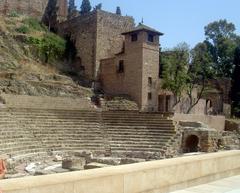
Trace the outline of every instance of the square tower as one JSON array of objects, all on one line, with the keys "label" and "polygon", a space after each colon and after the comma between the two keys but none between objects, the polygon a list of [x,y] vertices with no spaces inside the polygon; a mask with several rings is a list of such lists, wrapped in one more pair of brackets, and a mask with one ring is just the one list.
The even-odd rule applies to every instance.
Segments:
[{"label": "square tower", "polygon": [[115,57],[107,59],[101,61],[101,69],[100,67],[101,74],[100,79],[105,93],[115,95],[120,95],[124,94],[130,96],[138,105],[141,111],[158,111],[158,99],[159,77],[159,37],[163,34],[143,24],[139,24],[138,26],[129,31],[122,33],[124,37],[124,44],[122,52],[116,54]]},{"label": "square tower", "polygon": [[130,84],[135,85],[131,95],[135,95],[135,97],[140,105],[142,111],[157,111],[158,97],[159,71],[159,37],[164,34],[141,23],[137,27],[130,31],[123,33],[125,37],[125,48],[126,60],[128,63],[129,74],[129,78]]}]

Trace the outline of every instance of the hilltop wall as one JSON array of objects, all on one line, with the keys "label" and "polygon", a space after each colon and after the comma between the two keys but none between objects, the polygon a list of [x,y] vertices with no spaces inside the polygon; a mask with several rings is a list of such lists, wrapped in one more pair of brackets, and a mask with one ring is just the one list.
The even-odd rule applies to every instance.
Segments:
[{"label": "hilltop wall", "polygon": [[[5,15],[15,11],[22,14],[26,14],[32,16],[41,18],[43,15],[45,11],[48,1],[49,0],[0,0],[0,14],[4,14]],[[66,18],[67,16],[67,0],[58,0],[58,6],[59,8],[58,15],[62,22],[63,18]]]}]

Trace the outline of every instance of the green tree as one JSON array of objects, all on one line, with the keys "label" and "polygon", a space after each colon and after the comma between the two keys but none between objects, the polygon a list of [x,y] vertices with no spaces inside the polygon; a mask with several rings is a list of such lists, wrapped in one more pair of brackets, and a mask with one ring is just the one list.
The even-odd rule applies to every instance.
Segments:
[{"label": "green tree", "polygon": [[211,23],[204,27],[207,45],[210,52],[214,61],[214,67],[216,75],[220,77],[226,77],[230,78],[232,74],[234,68],[233,59],[234,55],[234,51],[237,45],[237,41],[239,41],[239,37],[235,34],[235,25],[232,23],[228,23],[227,20],[220,20]]},{"label": "green tree", "polygon": [[191,56],[192,60],[191,59],[191,64],[188,70],[188,77],[186,89],[186,92],[188,96],[189,101],[189,105],[186,113],[190,113],[194,106],[198,104],[199,100],[203,97],[203,94],[206,89],[206,85],[205,84],[207,79],[212,78],[214,73],[213,70],[213,59],[208,49],[208,46],[205,42],[197,44],[191,52]]},{"label": "green tree", "polygon": [[90,12],[92,8],[89,0],[83,0],[81,5],[81,9],[80,13],[82,14],[86,14]]},{"label": "green tree", "polygon": [[236,37],[235,31],[236,29],[234,24],[232,23],[228,23],[226,19],[223,20],[215,21],[211,23],[210,23],[204,28],[205,30],[205,34],[207,38],[208,39],[212,40],[214,44],[217,44],[218,39],[224,37],[222,38],[232,39]]},{"label": "green tree", "polygon": [[183,93],[186,88],[187,84],[188,76],[187,71],[188,73],[189,57],[189,46],[185,43],[181,43],[171,50],[165,51],[167,52],[162,53],[162,58],[163,72],[162,77],[163,79],[162,84],[162,88],[170,91],[173,93],[175,101],[173,107],[174,107],[180,102],[183,95]]},{"label": "green tree", "polygon": [[116,9],[116,14],[121,16],[122,15],[121,10],[121,9],[118,5]]},{"label": "green tree", "polygon": [[232,87],[231,91],[232,105],[232,114],[238,117],[240,117],[240,85],[239,87],[240,79],[240,46],[235,49],[234,60],[235,67],[232,78]]},{"label": "green tree", "polygon": [[57,10],[58,12],[57,4],[57,0],[49,0],[44,14],[42,20],[43,23],[48,26],[49,31],[51,30],[53,26],[52,26],[55,22],[56,24],[57,18]]}]

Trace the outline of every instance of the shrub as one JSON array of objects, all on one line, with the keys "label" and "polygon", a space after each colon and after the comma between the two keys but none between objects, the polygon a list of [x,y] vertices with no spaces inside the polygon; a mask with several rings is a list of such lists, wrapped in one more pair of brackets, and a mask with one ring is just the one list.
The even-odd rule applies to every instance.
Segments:
[{"label": "shrub", "polygon": [[40,57],[44,57],[44,59],[46,63],[52,60],[58,59],[62,57],[64,53],[66,47],[66,43],[65,40],[58,36],[52,33],[46,33],[42,38],[28,37],[27,42],[30,44],[34,45],[38,50],[39,55]]},{"label": "shrub", "polygon": [[16,29],[17,32],[25,34],[29,33],[30,31],[29,27],[25,25],[23,25]]},{"label": "shrub", "polygon": [[45,62],[47,62],[52,59],[58,59],[62,57],[64,53],[66,47],[66,43],[64,39],[52,33],[49,33],[45,34],[41,42],[41,52],[44,54],[45,58]]},{"label": "shrub", "polygon": [[29,17],[29,18],[24,19],[23,22],[23,23],[29,27],[30,28],[34,30],[41,31],[45,31],[46,29],[47,28],[43,28],[45,27],[40,23],[38,19]]}]

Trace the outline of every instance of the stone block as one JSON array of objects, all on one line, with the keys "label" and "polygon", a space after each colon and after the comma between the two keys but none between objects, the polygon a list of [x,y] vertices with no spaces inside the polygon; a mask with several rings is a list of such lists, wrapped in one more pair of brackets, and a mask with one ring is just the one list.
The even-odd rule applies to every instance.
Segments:
[{"label": "stone block", "polygon": [[62,163],[62,167],[63,169],[76,170],[83,170],[86,163],[86,159],[83,157],[75,157],[73,158],[69,158],[63,159]]}]

